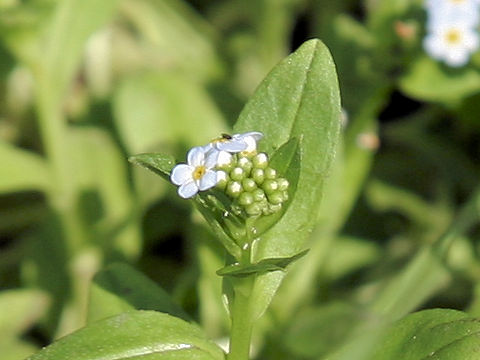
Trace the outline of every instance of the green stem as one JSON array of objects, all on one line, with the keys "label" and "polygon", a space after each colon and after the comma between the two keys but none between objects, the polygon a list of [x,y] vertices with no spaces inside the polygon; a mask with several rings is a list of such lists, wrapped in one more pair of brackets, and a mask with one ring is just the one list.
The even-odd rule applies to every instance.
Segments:
[{"label": "green stem", "polygon": [[249,278],[237,279],[232,280],[234,287],[234,297],[232,309],[231,311],[232,323],[230,339],[230,348],[227,357],[228,360],[248,360],[249,358],[251,338],[253,326],[253,321],[250,308],[250,296],[254,281],[254,277],[247,277]]}]

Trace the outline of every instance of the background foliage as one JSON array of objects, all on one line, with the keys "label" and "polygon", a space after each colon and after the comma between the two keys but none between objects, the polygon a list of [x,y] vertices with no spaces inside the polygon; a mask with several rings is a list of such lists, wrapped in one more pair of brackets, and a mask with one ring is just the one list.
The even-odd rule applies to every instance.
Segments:
[{"label": "background foliage", "polygon": [[[199,215],[175,193],[174,187],[126,160],[135,153],[161,151],[182,160],[187,149],[230,131],[248,97],[274,65],[309,38],[318,37],[329,47],[337,68],[344,111],[342,139],[326,189],[316,227],[308,240],[309,254],[294,264],[254,335],[254,350],[261,359],[319,359],[334,352],[337,360],[376,347],[358,335],[367,331],[382,333],[382,325],[420,309],[443,307],[466,311],[470,317],[480,316],[480,269],[477,219],[480,201],[476,189],[479,177],[480,53],[475,54],[467,66],[454,70],[429,58],[421,48],[425,16],[421,0],[376,1],[282,0],[103,0],[0,0],[0,347],[3,359],[20,360],[57,338],[96,320],[132,308],[159,310],[199,323],[209,337],[221,341],[228,333],[229,322],[221,300],[221,278],[214,273],[224,265],[223,254]],[[88,301],[100,301],[104,288],[118,289],[119,283],[127,289],[135,286],[149,296],[133,296],[102,313],[87,308]],[[468,315],[452,311],[441,315],[440,321],[458,322]],[[127,262],[152,280],[125,266],[115,262]],[[397,326],[406,332],[410,324],[406,321]],[[254,119],[241,118],[240,128]],[[432,312],[418,315],[430,319]]]}]

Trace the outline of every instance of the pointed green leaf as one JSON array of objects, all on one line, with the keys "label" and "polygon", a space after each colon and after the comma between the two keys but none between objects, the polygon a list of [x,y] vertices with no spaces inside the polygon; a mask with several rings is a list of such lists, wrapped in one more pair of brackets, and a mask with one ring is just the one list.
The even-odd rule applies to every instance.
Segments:
[{"label": "pointed green leaf", "polygon": [[115,263],[110,265],[96,275],[93,280],[90,291],[90,297],[88,313],[88,321],[91,322],[121,313],[132,309],[143,310],[155,310],[175,316],[179,317],[185,320],[190,320],[190,317],[183,311],[179,305],[175,304],[168,294],[154,282],[127,264],[119,263]]},{"label": "pointed green leaf", "polygon": [[309,250],[305,250],[295,255],[290,257],[272,258],[263,259],[257,263],[248,265],[235,264],[229,265],[217,271],[217,275],[224,276],[229,276],[242,277],[246,276],[259,274],[272,271],[283,271],[290,264],[299,259],[307,254]]},{"label": "pointed green leaf", "polygon": [[132,311],[102,320],[91,324],[84,328],[64,337],[32,356],[27,360],[60,360],[71,359],[94,360],[124,360],[128,359],[143,360],[161,360],[184,359],[207,360],[221,360],[225,358],[221,349],[212,342],[207,339],[199,328],[178,318],[165,314],[152,311]]},{"label": "pointed green leaf", "polygon": [[150,170],[159,175],[166,180],[170,182],[170,173],[176,163],[172,156],[159,153],[147,153],[143,154],[135,155],[129,158],[129,161],[134,164],[142,166]]},{"label": "pointed green leaf", "polygon": [[298,251],[310,232],[316,220],[324,181],[328,175],[339,133],[340,117],[340,100],[337,79],[333,61],[327,48],[318,40],[310,40],[276,66],[261,84],[243,110],[235,127],[238,132],[253,130],[261,131],[265,135],[259,145],[261,151],[272,152],[290,139],[296,137],[303,137],[300,145],[301,163],[297,190],[289,208],[279,223],[266,234],[259,243],[258,257],[290,256]]},{"label": "pointed green leaf", "polygon": [[[297,51],[278,64],[260,85],[242,112],[235,128],[236,132],[250,131],[254,130],[263,132],[265,136],[260,143],[260,151],[272,152],[290,139],[296,137],[303,137],[298,150],[301,158],[297,189],[283,217],[271,228],[259,237],[258,244],[254,256],[256,261],[266,258],[292,256],[300,250],[311,231],[317,219],[324,181],[328,178],[331,163],[334,156],[340,128],[340,99],[335,66],[328,50],[319,40],[310,40],[302,45]],[[253,296],[258,317],[266,309],[283,277],[283,272],[270,272],[258,277]]]}]

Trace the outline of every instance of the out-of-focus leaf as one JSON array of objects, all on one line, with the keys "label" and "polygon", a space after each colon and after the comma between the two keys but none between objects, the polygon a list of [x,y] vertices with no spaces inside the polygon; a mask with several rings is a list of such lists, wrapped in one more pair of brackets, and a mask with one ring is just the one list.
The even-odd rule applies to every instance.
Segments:
[{"label": "out-of-focus leaf", "polygon": [[479,222],[480,190],[477,190],[463,207],[446,232],[432,245],[424,247],[410,261],[393,279],[389,279],[387,285],[380,292],[369,307],[371,312],[376,317],[376,321],[371,323],[358,323],[354,332],[354,336],[349,337],[343,345],[328,359],[337,360],[344,360],[351,359],[353,355],[358,360],[370,360],[372,356],[372,351],[379,344],[379,340],[391,323],[401,318],[413,310],[417,308],[450,280],[450,274],[447,270],[445,262],[450,247],[455,240],[470,229],[473,225]]},{"label": "out-of-focus leaf", "polygon": [[41,87],[38,91],[51,91],[51,93],[39,95],[52,99],[56,104],[65,96],[66,90],[79,64],[86,41],[91,34],[112,18],[116,11],[120,0],[108,0],[100,2],[93,0],[67,0],[57,3],[54,16],[48,27],[46,41],[41,48],[41,53],[40,59],[43,66],[33,69],[39,71],[35,74],[40,78]]},{"label": "out-of-focus leaf", "polygon": [[202,81],[217,77],[223,73],[223,65],[219,60],[214,48],[215,33],[208,23],[183,1],[175,0],[167,0],[159,2],[154,0],[135,0],[124,2],[122,7],[123,13],[137,29],[145,44],[149,45],[145,54],[153,60],[158,66],[167,68],[169,71],[173,69],[185,74],[195,81]]},{"label": "out-of-focus leaf", "polygon": [[215,271],[225,265],[224,250],[209,230],[207,224],[195,224],[187,234],[190,242],[195,245],[196,252],[198,260],[199,276],[197,283],[199,302],[199,316],[202,327],[209,337],[214,338],[218,338],[225,333],[230,324],[229,318],[222,301],[222,278],[215,274]]},{"label": "out-of-focus leaf", "polygon": [[345,336],[351,332],[352,328],[351,324],[362,319],[362,315],[358,307],[344,303],[334,303],[316,308],[305,309],[295,316],[289,324],[285,334],[285,347],[297,358],[301,358],[305,357],[314,358],[320,357],[343,342]]},{"label": "out-of-focus leaf", "polygon": [[115,119],[120,135],[130,154],[160,150],[170,149],[179,144],[184,144],[190,147],[205,144],[225,130],[221,114],[205,90],[197,83],[181,75],[173,73],[155,73],[151,72],[133,76],[123,80],[114,95],[114,107]]},{"label": "out-of-focus leaf", "polygon": [[131,163],[142,166],[148,169],[161,176],[164,180],[170,181],[170,173],[176,163],[172,156],[158,153],[148,153],[144,154],[140,154],[132,156],[128,159]]},{"label": "out-of-focus leaf", "polygon": [[325,264],[323,275],[332,280],[336,279],[360,268],[363,266],[368,265],[379,259],[381,253],[377,244],[361,239],[345,236],[336,239],[329,250]]},{"label": "out-of-focus leaf", "polygon": [[0,141],[0,193],[28,190],[39,190],[43,191],[47,190],[50,183],[50,179],[46,162],[39,156],[29,151],[23,150],[3,141]]},{"label": "out-of-focus leaf", "polygon": [[449,103],[454,103],[469,95],[472,95],[480,90],[480,73],[476,69],[469,67],[455,68],[451,68],[436,61],[426,56],[423,56],[416,59],[411,65],[408,71],[400,80],[399,84],[402,90],[411,97],[427,101],[433,101]]},{"label": "out-of-focus leaf", "polygon": [[217,271],[218,275],[222,276],[243,277],[252,275],[256,275],[268,272],[275,271],[283,271],[290,264],[304,256],[308,253],[308,250],[305,250],[295,255],[290,257],[275,258],[271,258],[263,259],[257,263],[247,265],[235,264],[229,265]]},{"label": "out-of-focus leaf", "polygon": [[165,314],[152,311],[131,311],[93,323],[82,329],[60,339],[29,358],[29,360],[55,360],[76,359],[80,358],[86,360],[114,359],[119,360],[123,359],[154,360],[192,359],[199,360],[220,360],[225,358],[221,349],[207,339],[199,328],[178,318]]},{"label": "out-of-focus leaf", "polygon": [[19,360],[24,359],[29,356],[38,351],[38,347],[25,341],[13,338],[9,338],[5,339],[0,339],[0,347],[2,356],[2,360]]},{"label": "out-of-focus leaf", "polygon": [[49,304],[49,300],[47,296],[44,292],[37,290],[28,290],[9,290],[0,292],[0,337],[3,339],[18,335],[33,325],[40,317],[44,315]]},{"label": "out-of-focus leaf", "polygon": [[[254,260],[258,261],[264,258],[284,256],[292,256],[300,250],[317,219],[323,183],[329,173],[330,165],[333,158],[338,137],[340,121],[340,103],[337,79],[334,65],[327,48],[319,40],[310,40],[304,44],[294,53],[278,64],[261,84],[243,110],[235,127],[236,132],[250,131],[254,130],[263,132],[265,136],[260,145],[260,151],[271,152],[293,137],[302,137],[300,148],[301,159],[299,180],[296,193],[288,209],[279,222],[258,239],[258,247],[254,254]],[[258,277],[254,290],[255,316],[261,315],[269,304],[283,276],[283,272],[272,272]],[[264,289],[269,289],[265,294]]]},{"label": "out-of-focus leaf", "polygon": [[472,318],[460,311],[444,309],[433,309],[411,314],[395,323],[381,338],[379,345],[369,359],[376,360],[390,359],[395,360],[446,359],[457,360],[474,360],[478,358],[478,350],[480,346],[480,323],[477,318]]},{"label": "out-of-focus leaf", "polygon": [[172,300],[166,292],[151,280],[144,275],[128,265],[121,263],[116,263],[109,266],[97,274],[93,280],[90,291],[90,297],[88,313],[88,321],[92,322],[130,310],[134,309],[141,310],[154,310],[176,316],[186,320],[190,320],[189,316],[176,304]]},{"label": "out-of-focus leaf", "polygon": [[[86,127],[69,129],[68,136],[70,147],[70,162],[69,166],[73,166],[75,170],[75,175],[71,181],[78,197],[77,201],[85,219],[89,235],[93,241],[100,242],[106,251],[118,251],[128,258],[133,258],[138,255],[140,247],[139,219],[134,211],[134,202],[128,177],[127,160],[113,140],[109,133],[95,127]],[[86,241],[86,234],[82,234],[82,241]]]},{"label": "out-of-focus leaf", "polygon": [[22,279],[25,285],[29,287],[38,288],[46,292],[52,301],[44,324],[49,331],[53,333],[57,326],[58,321],[64,305],[71,294],[72,286],[71,280],[68,274],[68,252],[59,218],[54,211],[49,211],[35,233],[30,234],[26,239],[28,246],[26,253],[22,262]]}]

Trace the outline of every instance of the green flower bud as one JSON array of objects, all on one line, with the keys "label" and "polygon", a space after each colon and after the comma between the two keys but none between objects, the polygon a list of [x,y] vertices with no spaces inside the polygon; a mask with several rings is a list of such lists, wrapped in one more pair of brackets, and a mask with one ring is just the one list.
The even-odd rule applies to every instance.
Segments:
[{"label": "green flower bud", "polygon": [[228,175],[225,171],[220,170],[218,171],[217,172],[217,182],[216,187],[223,190],[225,189],[229,180],[229,176]]},{"label": "green flower bud", "polygon": [[242,193],[243,189],[241,184],[237,181],[230,181],[227,186],[226,189],[226,191],[227,195],[232,196],[230,197],[236,198]]},{"label": "green flower bud", "polygon": [[281,204],[277,204],[275,205],[269,204],[269,206],[264,210],[264,214],[267,215],[273,214],[281,210],[282,206]]},{"label": "green flower bud", "polygon": [[255,202],[260,202],[265,200],[266,198],[265,193],[262,189],[258,189],[258,188],[253,191],[252,192],[253,197]]},{"label": "green flower bud", "polygon": [[237,162],[237,166],[241,168],[245,171],[246,176],[250,176],[249,175],[253,167],[252,161],[249,158],[245,157],[240,157]]},{"label": "green flower bud", "polygon": [[230,172],[230,178],[236,181],[242,181],[245,177],[245,172],[242,168],[238,167],[234,167]]},{"label": "green flower bud", "polygon": [[251,178],[246,178],[242,180],[242,185],[244,190],[250,192],[256,189],[257,187],[256,182]]},{"label": "green flower bud", "polygon": [[278,187],[279,185],[279,190],[284,191],[288,189],[289,183],[285,178],[279,178],[278,180],[277,178]]},{"label": "green flower bud", "polygon": [[253,195],[249,192],[242,192],[238,198],[238,203],[243,206],[245,206],[250,205],[254,203],[254,199]]},{"label": "green flower bud", "polygon": [[263,153],[259,153],[252,158],[252,162],[254,167],[259,169],[263,169],[267,168],[268,164],[268,158],[267,154]]},{"label": "green flower bud", "polygon": [[259,185],[261,185],[263,182],[265,178],[264,171],[263,169],[255,168],[253,168],[251,172],[251,178]]},{"label": "green flower bud", "polygon": [[267,195],[268,199],[271,204],[276,205],[281,204],[284,200],[283,192],[278,190],[272,192]]},{"label": "green flower bud", "polygon": [[287,191],[283,191],[282,193],[283,197],[283,202],[287,201],[289,197],[288,193]]},{"label": "green flower bud", "polygon": [[254,203],[245,207],[245,212],[250,216],[256,216],[262,214],[262,208],[258,203]]},{"label": "green flower bud", "polygon": [[269,179],[263,182],[262,187],[265,192],[265,193],[270,194],[278,190],[278,185],[277,181]]},{"label": "green flower bud", "polygon": [[275,169],[268,167],[265,169],[264,170],[265,178],[268,179],[275,179],[277,177],[277,173]]}]

